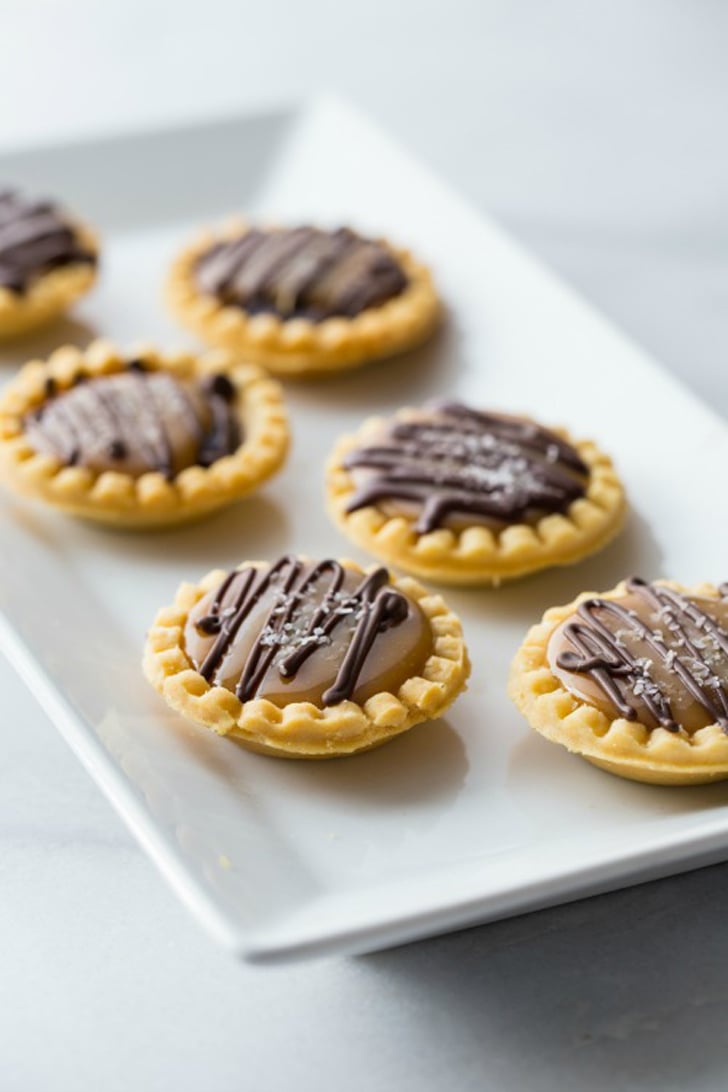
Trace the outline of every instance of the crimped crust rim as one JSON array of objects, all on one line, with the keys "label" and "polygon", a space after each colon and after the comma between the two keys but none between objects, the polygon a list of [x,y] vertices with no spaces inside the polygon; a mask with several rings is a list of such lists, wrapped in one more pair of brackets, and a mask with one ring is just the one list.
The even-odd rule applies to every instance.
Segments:
[{"label": "crimped crust rim", "polygon": [[[184,630],[190,610],[201,597],[218,586],[227,573],[218,569],[210,571],[198,584],[181,584],[172,606],[160,609],[148,634],[143,663],[146,678],[171,707],[189,719],[255,749],[284,756],[324,758],[350,754],[376,746],[426,720],[441,716],[464,688],[471,669],[459,619],[441,597],[409,578],[392,579],[392,584],[416,602],[429,622],[434,646],[419,675],[408,678],[394,694],[380,692],[361,705],[350,700],[323,709],[309,702],[294,702],[282,708],[263,698],[243,702],[224,687],[210,685],[194,668],[184,648]],[[363,575],[377,566],[365,569],[346,558],[339,563]],[[238,568],[264,566],[267,562],[243,562]]]},{"label": "crimped crust rim", "polygon": [[[370,308],[351,318],[335,316],[318,323],[302,318],[284,319],[272,314],[250,316],[242,308],[224,304],[198,290],[193,269],[204,252],[217,242],[243,236],[252,226],[243,218],[233,218],[218,232],[206,231],[184,247],[172,262],[166,285],[166,296],[169,307],[182,324],[208,343],[237,351],[281,377],[299,378],[336,372],[412,348],[430,336],[440,319],[442,310],[428,267],[414,259],[409,251],[396,248],[384,238],[377,239],[400,263],[408,279],[408,285],[402,293],[379,306]],[[272,229],[280,225],[267,223],[264,228]]]},{"label": "crimped crust rim", "polygon": [[[27,362],[0,397],[0,478],[15,491],[74,514],[130,527],[156,526],[187,520],[214,510],[249,494],[280,468],[286,456],[290,439],[281,386],[255,365],[240,364],[221,351],[165,353],[145,344],[124,354],[107,341],[97,340],[84,351],[70,345],[58,349],[47,359]],[[46,401],[45,380],[52,378],[61,392],[70,388],[78,374],[90,377],[119,373],[132,357],[143,357],[148,368],[164,370],[181,378],[195,378],[223,371],[236,387],[244,440],[237,450],[206,467],[190,466],[168,481],[159,472],[147,472],[137,477],[118,471],[95,472],[79,466],[67,466],[56,459],[36,452],[24,436],[23,417]]]},{"label": "crimped crust rim", "polygon": [[626,492],[609,456],[591,440],[574,440],[565,428],[551,428],[552,432],[573,446],[591,471],[585,496],[574,501],[565,513],[543,516],[536,525],[512,524],[499,533],[476,523],[459,532],[441,528],[421,536],[414,530],[415,518],[407,516],[387,516],[375,505],[347,514],[346,507],[355,490],[353,477],[343,464],[346,455],[363,445],[387,423],[420,415],[420,411],[407,406],[390,417],[369,417],[355,433],[340,437],[326,463],[327,508],[333,521],[353,542],[373,555],[422,578],[457,584],[500,583],[552,566],[573,563],[603,547],[621,528],[626,511]]},{"label": "crimped crust rim", "polygon": [[[537,732],[593,762],[639,780],[669,783],[712,780],[728,775],[728,737],[718,724],[709,725],[691,734],[682,729],[673,733],[661,727],[650,729],[638,722],[619,718],[610,719],[605,713],[574,696],[551,672],[548,665],[547,650],[552,633],[586,600],[596,596],[610,600],[626,595],[627,583],[623,581],[607,593],[584,592],[567,605],[549,609],[529,631],[512,662],[509,681],[509,695]],[[657,580],[656,584],[689,596],[719,598],[718,588],[708,582],[689,588],[670,580]]]}]

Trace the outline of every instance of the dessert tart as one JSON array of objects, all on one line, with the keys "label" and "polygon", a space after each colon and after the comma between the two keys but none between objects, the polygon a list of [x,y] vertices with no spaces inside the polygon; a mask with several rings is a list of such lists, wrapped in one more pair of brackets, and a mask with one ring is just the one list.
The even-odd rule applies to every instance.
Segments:
[{"label": "dessert tart", "polygon": [[89,228],[70,219],[52,203],[32,201],[17,192],[4,190],[0,194],[0,338],[8,338],[28,332],[65,312],[72,303],[91,288],[96,276],[98,253],[96,238]]},{"label": "dessert tart", "polygon": [[428,270],[406,251],[396,249],[385,240],[366,239],[348,228],[330,231],[312,227],[255,227],[237,220],[218,236],[208,233],[183,250],[173,264],[168,284],[168,302],[182,323],[208,343],[230,349],[282,376],[298,377],[334,372],[411,348],[429,337],[440,317],[440,305]]},{"label": "dessert tart", "polygon": [[409,579],[394,581],[384,567],[364,571],[351,561],[321,560],[284,556],[271,563],[247,562],[231,572],[213,571],[197,585],[182,584],[173,605],[160,611],[149,634],[143,664],[147,678],[172,708],[191,720],[233,738],[255,751],[291,758],[328,758],[373,748],[421,722],[440,716],[465,687],[470,667],[459,621],[440,598]]},{"label": "dessert tart", "polygon": [[509,688],[512,699],[536,731],[606,770],[629,779],[660,784],[698,784],[728,777],[728,584],[718,588],[706,583],[690,589],[665,580],[652,583],[633,577],[602,596],[586,593],[567,606],[550,609],[539,624],[531,629],[513,662]]},{"label": "dessert tart", "polygon": [[46,502],[73,514],[124,526],[150,527],[193,519],[246,496],[281,467],[288,449],[288,428],[280,386],[254,365],[234,363],[221,352],[164,354],[147,347],[127,358],[106,342],[95,342],[84,352],[70,346],[57,350],[47,362],[35,361],[24,366],[0,398],[0,479],[17,492]]},{"label": "dessert tart", "polygon": [[454,584],[499,583],[546,567],[571,563],[601,548],[621,527],[625,509],[624,491],[608,457],[589,441],[573,441],[564,430],[550,430],[524,418],[477,410],[457,402],[437,402],[420,409],[403,409],[390,419],[370,419],[357,434],[340,439],[326,468],[328,507],[333,520],[355,543],[382,560],[422,577]]}]

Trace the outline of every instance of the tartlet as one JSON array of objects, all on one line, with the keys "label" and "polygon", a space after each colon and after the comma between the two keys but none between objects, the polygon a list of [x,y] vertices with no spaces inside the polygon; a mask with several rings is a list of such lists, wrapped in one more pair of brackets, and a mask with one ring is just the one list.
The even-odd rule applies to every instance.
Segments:
[{"label": "tartlet", "polygon": [[239,364],[221,352],[166,354],[145,346],[126,356],[107,342],[95,341],[85,352],[70,346],[55,351],[47,362],[34,361],[24,366],[0,397],[0,479],[17,493],[46,502],[71,514],[126,527],[150,528],[194,519],[248,495],[279,469],[287,454],[289,434],[280,385],[255,365]]},{"label": "tartlet", "polygon": [[71,218],[51,203],[32,201],[15,191],[1,190],[0,195],[0,339],[15,337],[41,326],[64,313],[76,299],[89,291],[97,277],[98,245],[95,235],[89,227]]},{"label": "tartlet", "polygon": [[442,313],[429,270],[406,251],[393,247],[388,241],[367,239],[344,227],[333,232],[317,228],[254,227],[238,219],[216,234],[207,232],[184,249],[173,263],[166,288],[170,307],[182,323],[209,344],[229,349],[281,376],[302,377],[332,373],[415,347],[432,333]]},{"label": "tartlet", "polygon": [[496,584],[546,567],[572,563],[604,546],[621,529],[626,505],[623,488],[608,456],[590,441],[573,441],[564,429],[546,429],[530,420],[474,409],[457,402],[436,402],[419,409],[406,408],[390,419],[372,418],[355,434],[341,438],[327,464],[327,506],[332,519],[351,540],[374,556],[417,576],[452,584]]},{"label": "tartlet", "polygon": [[728,777],[728,587],[702,584],[690,589],[669,581],[650,583],[632,577],[604,595],[583,594],[570,604],[547,611],[542,621],[531,629],[512,664],[509,694],[535,730],[607,771],[629,779],[667,785],[706,783]]},{"label": "tartlet", "polygon": [[335,757],[373,748],[419,723],[440,716],[464,688],[470,669],[459,620],[439,597],[410,579],[393,580],[385,568],[362,569],[353,562],[328,559],[318,562],[288,555],[273,562],[247,562],[231,572],[212,571],[198,584],[182,584],[172,605],[160,611],[148,636],[144,660],[144,674],[171,707],[190,720],[231,737],[253,750],[282,757],[317,759]]}]

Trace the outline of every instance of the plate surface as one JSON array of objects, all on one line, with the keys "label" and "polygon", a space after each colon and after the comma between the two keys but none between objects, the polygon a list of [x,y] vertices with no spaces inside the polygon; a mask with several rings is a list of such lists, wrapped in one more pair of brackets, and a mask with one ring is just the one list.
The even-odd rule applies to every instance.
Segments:
[{"label": "plate surface", "polygon": [[[721,421],[489,223],[348,107],[324,99],[306,108],[191,128],[0,157],[0,178],[63,198],[100,227],[105,241],[102,284],[70,320],[33,341],[0,352],[2,372],[65,341],[85,342],[100,332],[128,346],[139,340],[186,343],[161,308],[160,289],[167,262],[195,227],[242,209],[290,221],[344,222],[400,240],[431,262],[452,314],[447,330],[427,349],[323,383],[288,386],[295,436],[294,454],[285,472],[259,496],[190,528],[144,535],[98,529],[6,498],[0,502],[0,643],[36,696],[185,902],[217,937],[247,959],[272,960],[317,953],[365,951],[728,857],[728,790],[722,785],[690,790],[652,788],[617,780],[531,734],[504,694],[508,663],[527,627],[550,605],[566,602],[582,589],[606,590],[626,574],[669,575],[686,582],[727,578],[722,529],[728,524],[728,431]],[[445,591],[464,622],[473,662],[472,686],[446,719],[420,728],[377,751],[336,763],[287,763],[251,755],[170,715],[141,677],[139,662],[145,629],[180,581],[247,558],[271,557],[290,549],[366,559],[329,527],[322,506],[322,463],[335,438],[367,415],[446,393],[565,425],[614,452],[635,509],[621,538],[595,559],[493,591]]]}]

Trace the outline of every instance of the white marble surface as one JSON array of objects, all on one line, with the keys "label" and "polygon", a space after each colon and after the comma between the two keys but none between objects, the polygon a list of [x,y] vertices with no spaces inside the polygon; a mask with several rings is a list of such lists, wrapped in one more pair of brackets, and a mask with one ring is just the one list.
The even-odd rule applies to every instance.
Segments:
[{"label": "white marble surface", "polygon": [[[725,1087],[728,943],[724,929],[727,865],[377,956],[266,970],[242,968],[213,946],[181,909],[70,753],[4,665],[0,665],[4,740],[0,789],[0,935],[2,939],[0,1077],[2,1092],[156,1089],[197,1090],[440,1090],[717,1090]],[[524,0],[371,0],[365,5],[269,0],[263,3],[59,0],[2,0],[0,146],[244,108],[325,86],[355,99],[561,271],[708,400],[728,415],[728,211],[728,157],[723,149],[728,86],[725,57],[728,11],[716,3],[670,0],[535,3]]]}]

